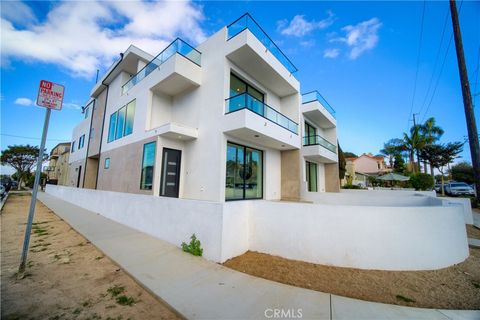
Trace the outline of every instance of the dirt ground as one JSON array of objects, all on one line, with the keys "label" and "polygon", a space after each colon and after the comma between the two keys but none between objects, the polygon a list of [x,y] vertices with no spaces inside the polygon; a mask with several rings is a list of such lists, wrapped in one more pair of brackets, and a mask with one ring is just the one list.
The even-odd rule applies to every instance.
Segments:
[{"label": "dirt ground", "polygon": [[[297,261],[255,252],[248,252],[241,256],[226,261],[224,265],[235,270],[259,277],[287,284],[305,288],[363,300],[416,307],[452,309],[480,309],[480,249],[470,249],[470,257],[466,261],[448,268],[433,271],[405,272],[399,272],[355,269],[351,268],[342,268]],[[467,230],[469,237],[480,239],[480,230],[472,226],[468,226]]]},{"label": "dirt ground", "polygon": [[1,223],[1,319],[126,319],[178,319],[177,315],[164,304],[141,287],[113,262],[40,202],[37,203],[26,272],[27,276],[21,280],[17,280],[16,274],[19,264],[30,199],[30,194],[11,194],[2,210]]}]

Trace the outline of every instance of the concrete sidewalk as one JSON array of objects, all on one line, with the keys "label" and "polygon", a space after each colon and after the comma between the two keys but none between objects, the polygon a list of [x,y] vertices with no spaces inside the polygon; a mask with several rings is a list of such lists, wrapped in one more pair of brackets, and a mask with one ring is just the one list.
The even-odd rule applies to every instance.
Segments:
[{"label": "concrete sidewalk", "polygon": [[188,319],[273,319],[277,309],[283,310],[283,318],[306,319],[480,319],[480,311],[461,311],[412,308],[361,301],[286,285],[247,275],[224,267],[199,257],[192,256],[181,251],[178,247],[108,219],[40,191],[37,198],[113,260],[140,283]]}]

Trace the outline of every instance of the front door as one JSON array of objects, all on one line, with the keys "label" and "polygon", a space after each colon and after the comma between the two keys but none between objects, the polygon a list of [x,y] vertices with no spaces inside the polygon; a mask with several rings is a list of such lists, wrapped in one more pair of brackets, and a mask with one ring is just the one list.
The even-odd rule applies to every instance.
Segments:
[{"label": "front door", "polygon": [[181,151],[167,148],[163,148],[162,165],[162,172],[161,181],[160,196],[173,197],[178,198],[179,194],[180,169],[181,159]]}]

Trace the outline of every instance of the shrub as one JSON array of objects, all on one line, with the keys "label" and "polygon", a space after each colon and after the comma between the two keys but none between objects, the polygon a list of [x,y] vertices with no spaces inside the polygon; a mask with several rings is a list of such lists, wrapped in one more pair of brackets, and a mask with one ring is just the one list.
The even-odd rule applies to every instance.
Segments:
[{"label": "shrub", "polygon": [[190,243],[188,244],[187,244],[184,242],[182,242],[181,246],[183,251],[186,252],[187,252],[195,256],[202,256],[203,252],[203,249],[201,248],[201,244],[199,240],[197,239],[195,234],[192,234]]},{"label": "shrub", "polygon": [[423,173],[415,173],[417,174],[412,174],[410,177],[410,182],[411,186],[417,190],[431,190],[434,186],[434,180],[431,175]]},{"label": "shrub", "polygon": [[365,189],[362,186],[358,185],[347,184],[343,186],[342,185],[342,189]]}]

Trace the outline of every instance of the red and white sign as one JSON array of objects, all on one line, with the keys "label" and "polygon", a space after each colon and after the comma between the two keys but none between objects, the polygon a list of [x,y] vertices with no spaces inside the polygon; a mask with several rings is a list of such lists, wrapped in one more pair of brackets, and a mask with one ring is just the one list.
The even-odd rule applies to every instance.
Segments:
[{"label": "red and white sign", "polygon": [[37,105],[40,106],[56,110],[61,110],[63,101],[64,93],[64,86],[62,85],[53,83],[45,80],[41,80],[37,98]]}]

